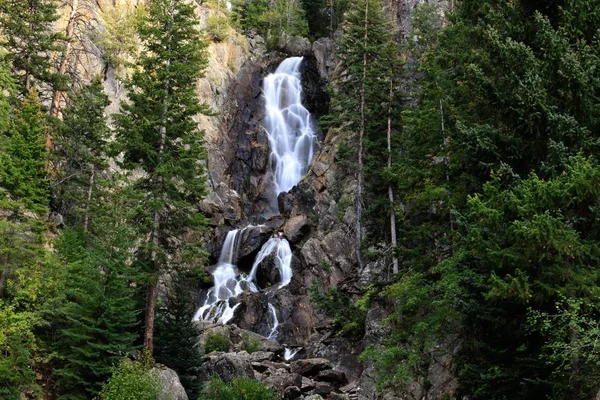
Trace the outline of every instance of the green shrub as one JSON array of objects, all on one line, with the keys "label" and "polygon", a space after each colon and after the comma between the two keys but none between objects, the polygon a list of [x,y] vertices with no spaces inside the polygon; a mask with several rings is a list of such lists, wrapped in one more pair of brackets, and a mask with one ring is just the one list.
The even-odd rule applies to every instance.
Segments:
[{"label": "green shrub", "polygon": [[211,334],[207,335],[207,337],[204,348],[206,354],[216,351],[220,351],[225,352],[229,349],[229,341],[227,337],[223,334],[219,333],[214,333],[216,334]]},{"label": "green shrub", "polygon": [[248,352],[249,353],[257,352],[260,346],[260,342],[256,337],[252,337],[249,335],[245,334],[242,339],[241,348],[243,350]]},{"label": "green shrub", "polygon": [[112,375],[109,379],[103,386],[98,398],[100,400],[156,400],[160,391],[160,387],[157,377],[151,373],[152,363],[148,362],[134,362],[124,359],[119,366],[115,368]]},{"label": "green shrub", "polygon": [[203,400],[277,400],[279,397],[274,390],[260,382],[244,377],[235,378],[230,385],[226,383],[218,377],[214,377],[209,383],[204,392]]}]

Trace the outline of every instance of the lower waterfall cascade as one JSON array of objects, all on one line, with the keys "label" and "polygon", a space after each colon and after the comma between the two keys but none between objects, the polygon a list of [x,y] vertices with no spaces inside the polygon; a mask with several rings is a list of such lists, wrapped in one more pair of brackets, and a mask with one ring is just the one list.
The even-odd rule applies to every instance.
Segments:
[{"label": "lower waterfall cascade", "polygon": [[[266,114],[263,126],[267,134],[271,148],[268,176],[272,177],[275,190],[274,196],[275,202],[279,193],[288,191],[300,181],[313,157],[315,137],[311,115],[301,102],[302,88],[299,70],[303,57],[291,57],[284,60],[275,71],[264,79],[264,93]],[[269,257],[273,257],[273,266],[278,269],[280,282],[273,286],[271,290],[278,290],[289,284],[293,278],[292,261],[292,251],[289,243],[281,233],[276,233],[263,244],[256,256],[249,272],[245,273],[238,268],[237,258],[241,237],[245,230],[257,227],[250,225],[244,228],[229,231],[224,240],[218,262],[213,272],[214,286],[208,290],[204,302],[193,317],[194,321],[204,321],[221,324],[226,324],[232,320],[240,303],[235,304],[235,299],[246,291],[256,293],[262,291],[257,282],[257,273],[260,265]],[[269,301],[267,307],[269,333],[266,339],[277,340],[280,322],[275,305]],[[286,349],[284,359],[290,361],[300,349]]]}]

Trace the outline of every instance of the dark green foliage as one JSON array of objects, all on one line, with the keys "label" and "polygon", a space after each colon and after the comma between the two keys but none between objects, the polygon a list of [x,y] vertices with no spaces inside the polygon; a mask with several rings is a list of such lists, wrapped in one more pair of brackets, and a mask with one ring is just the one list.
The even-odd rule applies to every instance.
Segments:
[{"label": "dark green foliage", "polygon": [[[205,158],[202,133],[193,118],[198,113],[210,114],[208,106],[199,103],[195,91],[195,84],[206,65],[205,45],[196,29],[193,7],[180,0],[174,0],[172,10],[168,0],[154,0],[149,3],[148,18],[139,29],[140,37],[147,48],[138,61],[138,68],[127,85],[130,90],[129,101],[121,103],[121,114],[115,115],[117,130],[116,150],[123,153],[122,167],[128,170],[140,169],[147,174],[137,180],[135,185],[139,191],[145,194],[145,200],[137,210],[140,214],[135,218],[142,235],[148,234],[158,239],[158,248],[150,242],[139,249],[140,254],[158,253],[157,259],[163,260],[175,242],[165,239],[181,234],[191,228],[197,228],[203,223],[203,216],[194,209],[205,190],[204,170],[200,160]],[[154,273],[159,267],[155,265],[149,269]]]},{"label": "dark green foliage", "polygon": [[261,0],[237,0],[233,2],[232,17],[236,25],[245,32],[254,31],[265,38],[269,47],[275,48],[286,35],[297,36],[306,36],[308,33],[308,26],[304,8],[301,0],[277,0],[273,1]]},{"label": "dark green foliage", "polygon": [[183,0],[151,0],[148,5],[148,16],[140,25],[138,31],[145,49],[138,59],[135,71],[127,84],[129,101],[121,103],[121,113],[114,116],[116,127],[115,153],[122,154],[121,167],[127,171],[142,171],[132,182],[139,195],[134,222],[143,241],[137,248],[136,266],[147,273],[148,296],[144,337],[145,346],[151,351],[155,300],[157,296],[157,283],[159,272],[179,266],[189,266],[204,255],[198,243],[175,240],[192,230],[202,228],[205,218],[196,208],[205,191],[203,134],[193,116],[211,113],[209,106],[200,103],[195,92],[196,84],[207,64],[206,45],[197,29],[193,5]]},{"label": "dark green foliage", "polygon": [[103,386],[98,398],[101,400],[156,400],[160,392],[160,384],[157,377],[151,372],[152,364],[147,362],[133,362],[125,358],[119,365],[112,370],[112,375]]},{"label": "dark green foliage", "polygon": [[335,31],[341,24],[345,12],[348,7],[349,1],[347,0],[303,0],[302,3],[306,13],[311,18],[307,18],[310,37],[313,39],[318,39],[319,37],[332,36]]},{"label": "dark green foliage", "polygon": [[1,44],[8,52],[6,56],[11,63],[16,74],[23,93],[27,93],[34,85],[47,84],[54,88],[65,90],[66,77],[54,72],[50,54],[61,49],[59,42],[63,36],[54,31],[54,25],[59,17],[57,10],[58,3],[54,0],[0,0],[0,20]]},{"label": "dark green foliage", "polygon": [[[596,316],[598,275],[594,267],[598,260],[597,193],[597,153],[600,130],[599,83],[593,76],[600,66],[600,61],[589,23],[597,20],[597,12],[579,20],[572,17],[588,9],[590,2],[574,0],[557,7],[547,2],[523,1],[463,1],[451,17],[451,24],[441,32],[435,20],[421,14],[422,34],[431,40],[413,42],[413,50],[421,57],[418,105],[404,113],[399,145],[402,157],[393,168],[403,205],[399,229],[399,253],[406,267],[383,294],[400,306],[388,319],[390,332],[382,346],[371,348],[366,356],[375,360],[384,381],[391,382],[426,374],[435,348],[451,351],[458,338],[462,346],[455,358],[460,387],[455,395],[474,399],[591,398],[597,390],[592,383],[597,372],[596,356],[578,352],[578,336],[587,341],[588,317]],[[559,313],[564,298],[572,304],[586,304],[585,312]],[[565,314],[584,322],[572,327],[580,332],[569,336]],[[538,321],[556,321],[555,334],[530,316],[539,316]],[[556,349],[572,348],[560,358]]]},{"label": "dark green foliage", "polygon": [[110,133],[105,120],[104,113],[109,103],[108,98],[103,92],[103,88],[100,80],[96,80],[82,88],[70,98],[67,107],[62,111],[63,119],[57,122],[54,138],[56,148],[53,159],[56,173],[53,180],[53,198],[55,206],[68,222],[82,224],[89,211],[91,199],[97,197],[94,189],[96,182],[102,175],[108,164],[107,157],[107,143]]},{"label": "dark green foliage", "polygon": [[213,352],[225,352],[229,350],[229,340],[224,334],[218,333],[208,334],[205,342],[204,349],[204,353],[207,354]]},{"label": "dark green foliage", "polygon": [[261,342],[255,337],[246,334],[242,336],[241,349],[241,350],[245,351],[249,353],[253,353],[259,350]]},{"label": "dark green foliage", "polygon": [[207,400],[276,400],[280,398],[273,389],[266,387],[263,383],[244,377],[234,378],[230,384],[224,382],[218,377],[214,377],[203,392],[202,399]]},{"label": "dark green foliage", "polygon": [[58,357],[56,372],[57,388],[64,398],[86,398],[98,394],[102,383],[110,376],[112,368],[126,355],[133,350],[139,313],[135,308],[135,290],[129,283],[135,280],[135,274],[128,262],[129,249],[132,244],[130,232],[125,228],[117,224],[113,227],[111,236],[95,237],[91,235],[85,236],[80,232],[70,229],[64,231],[57,245],[58,252],[63,256],[67,271],[65,294],[66,302],[62,310],[63,315],[55,348]]},{"label": "dark green foliage", "polygon": [[186,278],[182,277],[177,279],[172,284],[165,303],[159,307],[155,335],[156,339],[155,360],[175,370],[190,399],[198,398],[201,388],[199,377],[202,365],[202,357],[199,347],[198,340],[200,333],[192,319],[194,312],[189,294],[192,290],[189,284],[186,284]]},{"label": "dark green foliage", "polygon": [[47,157],[44,145],[46,124],[45,117],[36,90],[31,90],[25,98],[17,103],[8,131],[2,135],[3,139],[0,145],[0,187],[6,189],[14,199],[18,199],[27,209],[38,212],[45,210],[48,202],[48,186],[45,169]]},{"label": "dark green foliage", "polygon": [[370,297],[371,293],[367,293],[364,298],[359,301],[354,302],[351,297],[346,294],[335,289],[328,289],[324,290],[319,282],[315,281],[309,288],[311,301],[314,302],[321,311],[334,320],[334,327],[338,330],[337,334],[358,338],[362,337],[364,333],[364,325]]},{"label": "dark green foliage", "polygon": [[[389,237],[389,213],[388,186],[395,176],[387,168],[388,153],[387,148],[388,116],[390,117],[390,127],[392,139],[392,158],[396,157],[396,140],[399,118],[390,113],[391,109],[399,106],[399,89],[400,61],[397,46],[392,40],[391,28],[383,13],[383,3],[378,0],[355,1],[350,4],[343,23],[338,55],[344,66],[342,73],[337,77],[332,95],[330,114],[321,120],[326,128],[342,128],[345,132],[359,133],[364,124],[363,174],[365,183],[363,201],[365,205],[364,223],[367,228],[370,243],[377,242]],[[357,158],[355,140],[349,139],[340,145],[338,157],[344,166],[348,165],[348,172],[354,172]],[[349,157],[350,150],[354,150],[354,156]]]}]

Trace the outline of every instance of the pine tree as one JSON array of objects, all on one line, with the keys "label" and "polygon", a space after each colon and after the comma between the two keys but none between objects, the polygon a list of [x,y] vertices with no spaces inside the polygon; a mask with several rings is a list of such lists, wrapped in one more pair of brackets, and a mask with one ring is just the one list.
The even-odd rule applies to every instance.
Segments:
[{"label": "pine tree", "polygon": [[44,144],[44,138],[46,127],[46,119],[36,90],[32,89],[23,100],[19,102],[14,111],[15,114],[8,130],[4,135],[0,156],[0,186],[6,189],[14,199],[20,201],[29,210],[36,212],[44,212],[48,202],[48,185],[45,168],[47,157]]},{"label": "pine tree", "polygon": [[23,93],[29,92],[33,85],[49,84],[53,88],[64,88],[66,80],[65,76],[53,71],[53,66],[51,60],[52,53],[61,49],[59,42],[62,36],[54,31],[53,26],[58,19],[56,0],[0,0],[0,32],[2,32],[2,44],[8,51],[7,58],[12,64]]},{"label": "pine tree", "polygon": [[58,173],[53,184],[53,196],[56,206],[67,220],[81,223],[83,231],[87,233],[89,226],[89,211],[97,179],[107,167],[107,144],[110,133],[104,115],[105,110],[109,103],[108,98],[103,92],[102,83],[97,79],[90,84],[85,86],[73,95],[63,113],[63,121],[57,121],[55,140],[57,147],[54,153],[56,168]]},{"label": "pine tree", "polygon": [[123,221],[130,206],[127,193],[119,193],[117,185],[113,184],[105,189],[103,195],[96,199],[90,211],[94,216],[93,229],[86,233],[76,228],[65,228],[56,246],[57,251],[66,266],[65,299],[56,322],[59,333],[53,347],[56,357],[56,380],[59,393],[65,398],[89,398],[98,394],[104,381],[110,376],[112,369],[124,357],[135,348],[134,343],[137,337],[138,317],[136,296],[138,291],[130,284],[137,281],[138,276],[129,259],[136,239],[136,232]]},{"label": "pine tree", "polygon": [[148,17],[139,29],[140,38],[146,49],[140,57],[137,68],[127,86],[130,90],[129,101],[121,104],[121,114],[116,116],[118,150],[123,152],[122,167],[130,170],[139,169],[145,173],[134,185],[145,195],[139,208],[140,214],[137,219],[142,234],[149,239],[138,249],[137,260],[149,273],[144,336],[144,345],[151,353],[153,348],[153,335],[158,276],[167,269],[181,243],[176,238],[190,229],[200,228],[204,217],[196,211],[195,206],[205,191],[202,160],[205,156],[202,144],[202,134],[193,118],[198,113],[210,114],[208,106],[200,104],[195,93],[196,82],[206,65],[205,45],[196,29],[193,7],[182,0],[151,0],[148,5]]},{"label": "pine tree", "polygon": [[[343,26],[338,55],[344,66],[343,73],[335,80],[330,115],[324,119],[329,126],[342,126],[346,131],[357,132],[357,178],[356,211],[357,215],[356,238],[358,251],[357,258],[362,268],[365,264],[360,249],[363,244],[362,225],[364,204],[369,194],[365,192],[365,173],[368,173],[369,189],[373,194],[372,199],[382,198],[381,184],[384,189],[383,196],[387,195],[387,185],[383,183],[379,172],[385,168],[388,154],[386,147],[387,118],[391,113],[387,104],[391,104],[390,97],[390,81],[393,75],[394,69],[390,69],[393,57],[393,47],[389,26],[383,14],[383,6],[380,0],[360,0],[352,3],[349,7]],[[396,89],[392,86],[392,93]]]},{"label": "pine tree", "polygon": [[163,364],[176,371],[190,399],[198,398],[201,390],[201,384],[199,377],[202,365],[202,357],[198,345],[198,339],[200,332],[191,318],[194,312],[189,294],[192,290],[183,276],[173,281],[165,303],[159,308],[156,329],[156,341],[155,358],[157,362]]}]

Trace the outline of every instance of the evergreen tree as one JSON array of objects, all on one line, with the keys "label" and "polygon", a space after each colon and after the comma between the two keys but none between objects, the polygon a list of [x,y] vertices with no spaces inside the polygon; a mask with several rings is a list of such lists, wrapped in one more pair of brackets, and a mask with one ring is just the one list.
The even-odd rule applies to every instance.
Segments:
[{"label": "evergreen tree", "polygon": [[399,244],[406,269],[383,294],[399,304],[397,313],[390,317],[391,329],[383,346],[371,348],[371,356],[388,382],[427,373],[432,349],[456,336],[461,338],[460,353],[455,357],[460,386],[455,395],[474,399],[587,398],[596,390],[584,384],[591,381],[580,366],[586,365],[593,376],[597,367],[583,354],[572,353],[569,365],[550,350],[578,343],[577,337],[590,337],[583,333],[548,335],[548,331],[532,325],[527,315],[554,315],[562,296],[589,304],[588,315],[597,315],[596,292],[598,277],[592,267],[596,258],[595,189],[585,183],[595,181],[599,129],[598,82],[593,76],[600,60],[589,32],[590,21],[600,22],[596,12],[580,20],[574,19],[590,2],[574,0],[559,8],[556,3],[465,0],[460,4],[450,26],[440,32],[433,29],[432,48],[420,43],[422,81],[418,90],[418,105],[403,114],[400,161],[395,167],[399,192],[406,204],[401,220]]},{"label": "evergreen tree", "polygon": [[63,398],[87,398],[97,395],[103,382],[110,376],[113,367],[134,348],[134,343],[137,337],[138,318],[136,290],[130,283],[137,281],[138,276],[129,259],[136,239],[136,232],[124,222],[129,206],[128,193],[120,193],[113,183],[103,191],[102,197],[96,199],[90,211],[94,216],[94,227],[86,234],[81,230],[70,228],[65,229],[56,245],[57,251],[66,266],[65,300],[56,323],[59,333],[54,347],[57,357],[55,361],[57,389]]},{"label": "evergreen tree", "polygon": [[185,283],[185,278],[181,277],[172,284],[165,303],[159,308],[156,329],[156,341],[155,358],[157,362],[163,364],[176,371],[189,397],[193,399],[199,397],[201,386],[199,375],[202,365],[202,356],[199,350],[198,343],[199,331],[192,319],[194,311],[189,296],[191,289],[190,285]]},{"label": "evergreen tree", "polygon": [[[383,6],[380,0],[362,0],[354,2],[350,5],[344,21],[338,55],[344,66],[343,71],[334,83],[334,90],[331,103],[331,113],[323,120],[328,127],[338,126],[349,132],[357,132],[357,181],[356,204],[357,219],[356,236],[358,249],[363,245],[362,228],[364,203],[368,205],[373,215],[383,213],[375,211],[376,202],[388,195],[388,185],[382,176],[389,153],[386,149],[388,127],[387,122],[391,114],[391,106],[395,101],[396,93],[392,78],[397,70],[394,66],[394,48],[388,23],[383,14]],[[359,250],[357,257],[362,267],[364,262]],[[388,209],[390,205],[386,203],[384,207]]]},{"label": "evergreen tree", "polygon": [[193,118],[198,113],[210,114],[208,106],[199,104],[195,91],[196,83],[206,65],[205,45],[197,31],[193,7],[182,0],[151,0],[148,5],[148,16],[139,29],[140,38],[146,49],[140,57],[137,68],[128,84],[130,101],[121,104],[121,114],[114,117],[117,127],[117,149],[123,152],[122,167],[129,170],[140,170],[145,173],[134,184],[143,194],[143,199],[138,208],[139,214],[136,220],[142,235],[148,238],[138,249],[137,262],[149,273],[144,336],[144,345],[151,353],[153,348],[153,335],[158,276],[178,261],[176,252],[182,245],[176,238],[191,229],[200,229],[204,217],[194,208],[205,191],[202,160],[205,156],[202,144],[202,134]]},{"label": "evergreen tree", "polygon": [[46,128],[46,119],[36,90],[31,90],[25,98],[19,102],[14,111],[14,115],[9,130],[5,133],[0,154],[1,159],[0,176],[0,187],[4,188],[12,195],[15,200],[19,200],[29,211],[44,211],[48,202],[48,186],[45,168],[47,157],[44,145],[44,135]]},{"label": "evergreen tree", "polygon": [[59,40],[62,36],[54,31],[54,23],[59,19],[56,0],[0,0],[0,30],[2,34],[2,45],[8,50],[7,59],[11,61],[23,93],[27,93],[35,83],[38,87],[42,83],[48,84],[52,87],[64,87],[66,78],[53,70],[51,58],[53,52],[60,50]]},{"label": "evergreen tree", "polygon": [[108,98],[104,93],[101,82],[97,79],[90,84],[85,86],[70,99],[67,107],[63,112],[63,121],[57,121],[58,126],[56,130],[55,140],[57,147],[54,153],[58,174],[54,179],[53,196],[56,206],[67,221],[80,222],[85,233],[89,229],[89,210],[98,177],[107,167],[107,145],[110,132],[106,124],[104,112],[109,103]]}]

